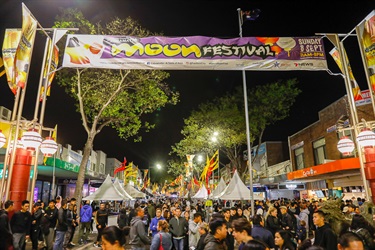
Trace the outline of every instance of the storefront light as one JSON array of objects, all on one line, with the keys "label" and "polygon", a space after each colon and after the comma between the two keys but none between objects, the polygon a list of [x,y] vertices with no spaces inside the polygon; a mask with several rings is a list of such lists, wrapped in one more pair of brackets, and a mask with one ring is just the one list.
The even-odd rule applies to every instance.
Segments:
[{"label": "storefront light", "polygon": [[369,129],[368,130],[367,128],[363,130],[358,134],[357,139],[360,146],[365,147],[375,146],[375,133]]},{"label": "storefront light", "polygon": [[355,145],[353,141],[346,136],[343,136],[340,140],[337,145],[338,150],[344,155],[350,155],[353,151],[355,149]]}]

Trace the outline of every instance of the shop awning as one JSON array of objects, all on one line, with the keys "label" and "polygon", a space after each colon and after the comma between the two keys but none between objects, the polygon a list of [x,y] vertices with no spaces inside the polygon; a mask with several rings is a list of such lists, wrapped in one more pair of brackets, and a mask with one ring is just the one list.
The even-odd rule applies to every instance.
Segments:
[{"label": "shop awning", "polygon": [[360,173],[359,168],[360,170],[360,165],[359,158],[348,158],[346,159],[342,159],[311,167],[299,170],[294,171],[287,174],[288,180],[292,180],[307,181],[314,181],[318,180],[325,179],[337,178],[343,176],[359,175]]}]

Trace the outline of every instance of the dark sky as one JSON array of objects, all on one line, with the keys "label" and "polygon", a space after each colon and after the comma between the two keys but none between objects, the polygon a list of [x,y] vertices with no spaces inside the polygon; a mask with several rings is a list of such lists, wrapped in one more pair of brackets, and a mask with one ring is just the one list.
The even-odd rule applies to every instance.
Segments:
[{"label": "dark sky", "polygon": [[[190,36],[197,35],[224,38],[239,37],[237,7],[244,10],[258,8],[262,11],[258,20],[244,23],[242,36],[312,36],[316,33],[348,33],[369,13],[375,8],[375,0],[359,1],[246,1],[196,0],[190,1],[122,0],[26,0],[24,2],[44,28],[51,27],[60,7],[73,7],[82,11],[86,17],[94,22],[108,20],[113,16],[124,18],[129,16],[139,21],[142,26],[154,32],[163,32],[165,36]],[[165,164],[172,145],[182,139],[180,132],[183,125],[183,121],[199,104],[229,91],[242,84],[241,71],[170,71],[171,77],[166,81],[182,94],[178,105],[168,107],[148,117],[156,123],[156,129],[144,135],[142,143],[134,143],[131,138],[126,141],[119,139],[115,131],[109,128],[104,129],[95,139],[94,149],[104,151],[108,157],[115,157],[120,160],[125,156],[141,168],[145,168],[150,164],[157,162]],[[292,109],[290,118],[276,124],[265,131],[264,140],[287,141],[288,136],[318,120],[318,111],[345,95],[344,80],[338,76],[331,76],[325,72],[292,71],[286,72],[258,71],[250,71],[246,73],[248,87],[272,82],[281,79],[297,78],[303,91]],[[79,113],[75,112],[73,101],[58,84],[53,84],[47,104],[45,119],[45,126],[53,127],[58,123],[58,142],[62,144],[70,143],[75,150],[82,149],[86,140]],[[31,120],[33,114],[37,85],[39,81],[41,58],[44,46],[44,37],[39,33],[36,40],[28,84],[26,103],[23,116]],[[0,9],[0,41],[3,41],[5,28],[20,28],[22,23],[21,14],[21,0],[3,0]],[[356,38],[352,37],[346,40],[345,45],[356,79],[362,89],[367,89]],[[12,109],[14,96],[9,90],[5,77],[0,77],[0,105]],[[339,72],[328,53],[333,46],[326,40],[326,51],[329,68],[335,72]]]}]

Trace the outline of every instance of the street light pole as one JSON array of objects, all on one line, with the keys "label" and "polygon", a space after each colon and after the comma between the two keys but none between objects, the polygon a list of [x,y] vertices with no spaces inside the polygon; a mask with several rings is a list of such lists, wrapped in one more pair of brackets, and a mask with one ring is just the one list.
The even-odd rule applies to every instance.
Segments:
[{"label": "street light pole", "polygon": [[[248,162],[247,162],[249,170],[250,186],[250,191],[251,211],[251,216],[254,216],[255,212],[254,206],[253,189],[253,176],[252,169],[251,154],[250,133],[249,121],[248,108],[247,90],[246,77],[245,71],[243,68],[242,73],[243,82],[244,100],[245,111],[246,131],[247,144],[248,158]],[[238,13],[239,29],[239,34],[242,39],[242,23],[243,25],[242,18],[242,12],[240,8],[237,9]]]}]

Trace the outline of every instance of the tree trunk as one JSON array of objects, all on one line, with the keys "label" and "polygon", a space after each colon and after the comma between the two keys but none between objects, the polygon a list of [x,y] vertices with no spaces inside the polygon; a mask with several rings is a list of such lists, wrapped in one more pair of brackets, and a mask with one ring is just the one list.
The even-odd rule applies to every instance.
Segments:
[{"label": "tree trunk", "polygon": [[83,155],[78,174],[77,178],[76,187],[74,194],[74,198],[78,199],[77,200],[77,213],[80,214],[80,206],[82,199],[82,195],[83,187],[85,179],[86,167],[93,147],[94,135],[88,135],[88,137],[83,151]]}]

